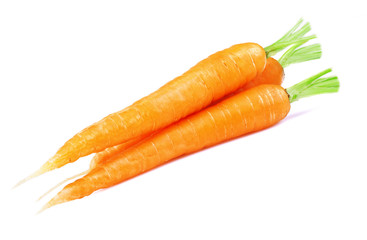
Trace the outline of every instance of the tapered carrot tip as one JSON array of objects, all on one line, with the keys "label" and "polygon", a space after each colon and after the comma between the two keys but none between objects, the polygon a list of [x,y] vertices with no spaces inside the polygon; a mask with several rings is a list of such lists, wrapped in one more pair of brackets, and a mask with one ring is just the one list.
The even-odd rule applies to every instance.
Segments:
[{"label": "tapered carrot tip", "polygon": [[54,197],[49,201],[39,210],[37,214],[38,214],[46,210],[47,209],[59,204],[64,203],[70,201],[70,199],[69,198],[71,193],[69,189],[65,189],[65,188],[62,190]]},{"label": "tapered carrot tip", "polygon": [[42,213],[43,212],[47,209],[52,207],[62,202],[58,202],[58,201],[54,199],[58,197],[56,195],[56,197],[52,199],[43,206],[37,213],[38,214]]},{"label": "tapered carrot tip", "polygon": [[47,209],[53,206],[54,205],[50,205],[49,202],[43,206],[36,214],[37,215],[43,212]]},{"label": "tapered carrot tip", "polygon": [[43,198],[51,192],[65,183],[71,180],[82,176],[87,174],[89,171],[89,169],[85,171],[68,178],[62,181],[50,189],[45,193],[37,199],[37,201],[41,200]]},{"label": "tapered carrot tip", "polygon": [[56,197],[52,199],[48,202],[36,213],[37,215],[54,206],[64,202],[65,201],[59,201],[59,199],[57,197],[56,195]]},{"label": "tapered carrot tip", "polygon": [[23,179],[13,186],[13,190],[14,189],[19,186],[32,179],[36,177],[41,175],[46,172],[45,170],[41,168],[30,175]]},{"label": "tapered carrot tip", "polygon": [[52,162],[48,161],[39,169],[30,175],[20,181],[16,184],[14,185],[13,189],[23,184],[28,181],[45,173],[49,171],[54,169],[54,164],[53,166]]}]

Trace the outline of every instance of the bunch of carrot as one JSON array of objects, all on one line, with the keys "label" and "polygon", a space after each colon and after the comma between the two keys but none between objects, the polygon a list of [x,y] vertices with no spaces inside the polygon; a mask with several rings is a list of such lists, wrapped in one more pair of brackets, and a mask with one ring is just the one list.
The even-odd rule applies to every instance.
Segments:
[{"label": "bunch of carrot", "polygon": [[[264,48],[255,43],[238,44],[216,53],[201,61],[182,75],[169,82],[156,91],[118,112],[111,114],[81,131],[69,140],[37,171],[18,183],[18,185],[32,178],[75,161],[81,157],[96,153],[90,164],[90,169],[78,176],[85,175],[66,186],[45,205],[43,209],[65,202],[84,197],[99,189],[109,187],[127,180],[185,154],[191,153],[243,135],[269,127],[286,117],[290,109],[290,103],[304,97],[324,93],[338,91],[339,83],[336,77],[321,78],[332,70],[330,68],[287,89],[280,87],[284,77],[284,67],[296,63],[321,58],[321,49],[319,43],[303,47],[303,44],[316,36],[305,36],[310,30],[310,24],[300,20],[297,24],[275,43]],[[289,48],[278,61],[271,57],[287,48]]]}]

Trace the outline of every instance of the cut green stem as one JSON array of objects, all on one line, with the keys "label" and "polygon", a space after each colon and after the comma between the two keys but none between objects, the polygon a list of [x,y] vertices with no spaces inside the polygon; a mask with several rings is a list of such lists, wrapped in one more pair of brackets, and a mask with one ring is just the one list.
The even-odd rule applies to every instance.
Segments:
[{"label": "cut green stem", "polygon": [[300,46],[304,44],[306,41],[305,42],[301,42],[297,44],[296,44],[287,50],[278,61],[282,66],[284,68],[292,64],[304,62],[321,58],[322,53],[320,44],[314,44],[300,48]]},{"label": "cut green stem", "polygon": [[338,92],[340,84],[338,78],[334,76],[324,78],[320,78],[331,71],[331,68],[329,68],[296,84],[291,87],[287,88],[286,90],[289,96],[289,99],[291,103],[303,98],[315,95],[327,93],[333,93]]},{"label": "cut green stem", "polygon": [[277,53],[288,47],[288,46],[309,40],[314,38],[317,36],[313,35],[308,37],[304,37],[304,35],[310,31],[311,27],[309,23],[305,23],[302,27],[300,27],[304,19],[300,19],[288,32],[277,41],[274,43],[264,48],[268,57],[274,56]]}]

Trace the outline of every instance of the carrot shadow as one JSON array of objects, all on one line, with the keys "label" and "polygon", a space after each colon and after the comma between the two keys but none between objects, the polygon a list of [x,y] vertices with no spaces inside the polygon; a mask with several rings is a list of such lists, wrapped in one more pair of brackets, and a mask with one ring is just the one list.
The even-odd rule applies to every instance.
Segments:
[{"label": "carrot shadow", "polygon": [[293,113],[292,113],[288,116],[286,117],[285,121],[291,120],[298,117],[308,113],[312,111],[314,109],[308,109],[301,111]]}]

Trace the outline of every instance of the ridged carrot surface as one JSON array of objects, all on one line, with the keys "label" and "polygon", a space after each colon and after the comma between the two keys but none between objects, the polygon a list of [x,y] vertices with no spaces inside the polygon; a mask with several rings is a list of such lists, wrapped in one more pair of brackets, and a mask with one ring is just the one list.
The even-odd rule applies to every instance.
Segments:
[{"label": "ridged carrot surface", "polygon": [[265,68],[263,72],[251,81],[245,84],[242,88],[242,90],[246,90],[262,84],[268,84],[281,85],[283,81],[284,77],[284,70],[281,64],[275,59],[271,57],[267,59],[267,60]]},{"label": "ridged carrot surface", "polygon": [[[321,48],[319,44],[315,44],[301,48],[298,47],[304,43],[300,43],[295,45],[286,52],[284,54],[279,61],[271,57],[268,58],[266,62],[265,68],[262,73],[247,83],[241,88],[235,92],[225,96],[222,100],[240,92],[257,86],[263,84],[268,84],[281,85],[284,79],[284,67],[282,66],[287,66],[293,63],[297,63],[321,58]],[[91,162],[91,168],[104,161],[110,157],[118,153],[123,151],[137,142],[132,141],[129,143],[124,143],[104,150],[96,154],[93,158]],[[139,137],[138,140],[144,139],[146,137]]]},{"label": "ridged carrot surface", "polygon": [[188,115],[198,111],[213,102],[232,92],[236,91],[263,71],[266,63],[266,55],[264,50],[260,45],[253,43],[245,43],[236,45],[222,51],[216,53],[203,60],[182,75],[171,81],[153,93],[121,111],[111,114],[98,122],[88,127],[77,134],[64,144],[51,159],[42,166],[41,172],[48,171],[62,166],[68,163],[73,162],[79,158],[115,145],[120,144],[133,138],[153,132],[166,126]]},{"label": "ridged carrot surface", "polygon": [[[40,197],[42,198],[53,190],[66,182],[71,180],[77,177],[84,175],[89,172],[94,168],[99,165],[104,164],[104,162],[111,158],[115,155],[119,154],[146,138],[145,135],[112,147],[106,148],[106,149],[95,154],[90,163],[90,168],[86,171],[64,180],[53,187],[43,195]],[[249,83],[236,92],[238,93],[247,89],[263,84],[270,84],[272,83],[279,86],[282,82],[284,77],[284,73],[283,69],[281,65],[278,61],[273,58],[268,58],[264,71],[258,76]],[[225,97],[226,98],[230,97],[237,93],[232,94]],[[251,83],[254,82],[254,84]]]},{"label": "ridged carrot surface", "polygon": [[[267,59],[265,68],[263,72],[239,90],[239,91],[243,91],[254,87],[263,84],[270,84],[279,85],[283,82],[284,76],[284,70],[280,63],[275,59],[271,57]],[[145,136],[139,138],[108,148],[100,152],[96,153],[96,154],[91,161],[90,167],[91,169],[101,162],[103,162],[114,155],[124,151],[138,142],[145,138]]]},{"label": "ridged carrot surface", "polygon": [[261,85],[239,93],[197,113],[185,118],[174,124],[132,146],[125,151],[113,156],[102,164],[99,164],[83,177],[68,185],[44,206],[41,211],[55,205],[87,196],[99,189],[110,187],[161,165],[180,156],[198,151],[204,148],[209,147],[245,134],[266,128],[275,124],[284,118],[289,112],[291,103],[302,98],[320,94],[337,92],[339,88],[339,81],[337,77],[321,78],[332,70],[327,69],[289,88],[285,89],[278,85]]},{"label": "ridged carrot surface", "polygon": [[135,145],[123,152],[114,156],[102,165],[98,165],[84,177],[68,185],[54,198],[49,203],[46,207],[72,200],[84,197],[99,189],[109,187],[156,167],[182,155],[191,153],[199,150],[245,134],[266,128],[278,122],[286,116],[290,109],[290,105],[287,93],[282,87],[274,85],[261,85],[233,96],[216,105],[203,110],[198,113],[188,117]]}]

